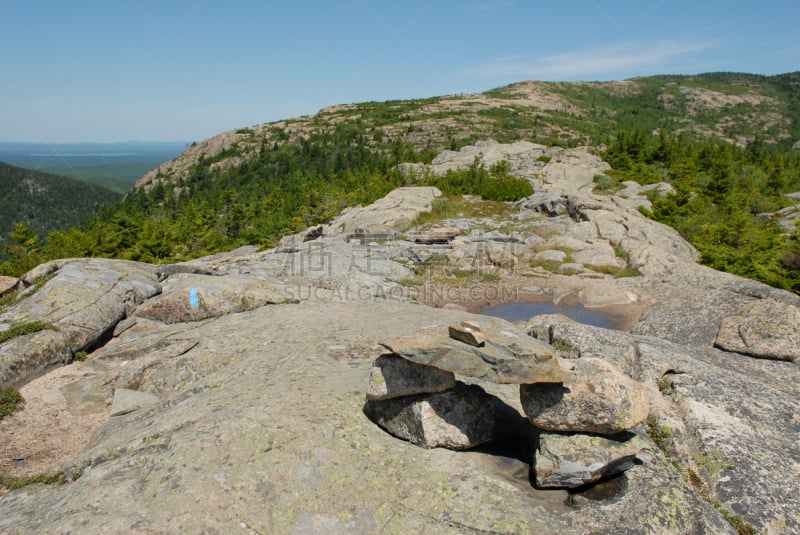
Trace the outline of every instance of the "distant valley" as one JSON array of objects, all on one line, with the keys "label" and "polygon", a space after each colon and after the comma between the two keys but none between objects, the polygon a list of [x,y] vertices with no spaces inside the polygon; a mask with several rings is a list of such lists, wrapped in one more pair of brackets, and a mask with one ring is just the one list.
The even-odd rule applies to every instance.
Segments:
[{"label": "distant valley", "polygon": [[90,183],[121,193],[129,191],[136,181],[147,172],[161,164],[174,158],[186,148],[187,142],[130,142],[108,143],[54,143],[0,142],[0,161],[19,167],[60,175]]},{"label": "distant valley", "polygon": [[[0,161],[0,238],[0,245],[4,244],[4,237],[14,230],[15,224],[21,223],[42,237],[56,230],[63,230],[81,223],[93,215],[98,207],[118,200],[122,195],[106,188],[71,178],[13,166]],[[5,255],[0,250],[0,259]]]}]

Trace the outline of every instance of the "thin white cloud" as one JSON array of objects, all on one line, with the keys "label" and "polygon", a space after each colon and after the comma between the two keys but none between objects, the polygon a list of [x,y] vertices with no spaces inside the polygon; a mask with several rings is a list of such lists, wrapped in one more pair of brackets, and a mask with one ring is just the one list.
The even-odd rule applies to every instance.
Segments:
[{"label": "thin white cloud", "polygon": [[662,70],[671,61],[690,54],[704,51],[711,47],[711,43],[705,42],[665,41],[642,46],[627,43],[535,58],[516,56],[495,59],[463,70],[460,74],[489,78],[507,78],[556,79],[560,80],[595,77],[619,73],[636,73],[640,71],[654,72]]}]

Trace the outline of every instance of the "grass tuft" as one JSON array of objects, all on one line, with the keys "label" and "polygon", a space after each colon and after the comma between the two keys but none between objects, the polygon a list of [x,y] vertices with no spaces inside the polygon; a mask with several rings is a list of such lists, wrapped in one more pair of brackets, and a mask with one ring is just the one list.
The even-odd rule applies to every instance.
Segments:
[{"label": "grass tuft", "polygon": [[0,344],[10,339],[44,330],[58,330],[56,327],[50,324],[38,321],[24,323],[13,326],[5,331],[0,332]]},{"label": "grass tuft", "polygon": [[11,386],[0,386],[0,420],[16,411],[20,409],[24,401],[23,397],[15,387]]}]

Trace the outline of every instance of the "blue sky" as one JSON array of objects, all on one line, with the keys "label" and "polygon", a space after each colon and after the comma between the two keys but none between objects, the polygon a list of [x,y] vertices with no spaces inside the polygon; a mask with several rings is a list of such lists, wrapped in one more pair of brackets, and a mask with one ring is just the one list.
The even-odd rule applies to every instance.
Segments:
[{"label": "blue sky", "polygon": [[94,1],[0,0],[0,67],[0,141],[35,141],[48,142],[150,140],[197,141],[227,130],[315,112],[331,104],[478,92],[521,80],[614,80],[654,74],[730,71],[771,74],[800,70],[800,1],[567,0],[546,2],[518,0],[329,0],[325,1],[113,0]]}]

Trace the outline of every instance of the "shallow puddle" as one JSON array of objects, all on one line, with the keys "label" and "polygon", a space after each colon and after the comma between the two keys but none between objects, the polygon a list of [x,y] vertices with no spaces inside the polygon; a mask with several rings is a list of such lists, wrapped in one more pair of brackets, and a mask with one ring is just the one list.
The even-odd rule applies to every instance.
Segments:
[{"label": "shallow puddle", "polygon": [[480,314],[501,318],[512,322],[529,320],[536,315],[545,314],[561,314],[581,323],[598,327],[610,329],[618,329],[610,315],[602,311],[586,309],[579,304],[557,304],[549,302],[524,302],[506,303],[493,307],[485,306],[481,309]]}]

